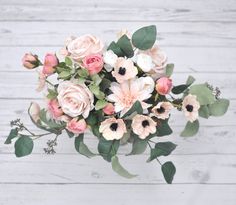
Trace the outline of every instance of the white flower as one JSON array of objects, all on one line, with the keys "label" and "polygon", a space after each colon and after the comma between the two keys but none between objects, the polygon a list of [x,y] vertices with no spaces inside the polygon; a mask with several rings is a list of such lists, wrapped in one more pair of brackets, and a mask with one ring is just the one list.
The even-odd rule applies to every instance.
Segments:
[{"label": "white flower", "polygon": [[106,119],[106,120],[102,122],[99,128],[99,132],[103,134],[101,135],[107,140],[118,140],[122,138],[124,134],[125,133],[127,132],[125,124],[123,120],[121,119],[117,119],[113,117],[113,118]]},{"label": "white flower", "polygon": [[59,105],[60,105],[63,112],[71,117],[76,117],[80,115],[81,115],[85,118],[87,118],[89,114],[90,110],[94,109],[93,101],[94,103],[94,97],[90,90],[88,89],[86,85],[82,84],[75,84],[69,81],[65,81],[61,83],[60,83],[58,87],[58,97],[57,95]]},{"label": "white flower", "polygon": [[182,110],[183,110],[186,117],[190,122],[194,122],[198,117],[198,111],[200,107],[199,101],[198,103],[197,98],[197,96],[189,94],[189,95],[186,96],[183,101],[182,106]]},{"label": "white flower", "polygon": [[103,60],[105,64],[104,66],[107,70],[109,73],[115,65],[116,61],[117,61],[118,57],[112,50],[110,50],[106,51],[103,55]]},{"label": "white flower", "polygon": [[150,79],[152,78],[148,77],[143,77],[141,78],[128,80],[120,84],[115,82],[111,83],[110,89],[113,93],[108,96],[107,95],[107,100],[111,102],[114,102],[115,110],[116,113],[121,111],[121,116],[127,112],[137,100],[141,103],[143,109],[147,109],[150,105],[142,101],[146,100],[151,97],[151,94],[154,88],[154,83],[152,84]]},{"label": "white flower", "polygon": [[141,53],[137,55],[137,65],[143,70],[141,71],[148,72],[156,65],[153,64],[151,56],[148,55],[143,53]]},{"label": "white flower", "polygon": [[170,112],[172,108],[173,110],[173,105],[169,102],[159,102],[156,106],[152,108],[152,112],[154,115],[155,116],[159,119],[164,119],[162,120],[169,118]]},{"label": "white flower", "polygon": [[135,134],[137,134],[139,138],[144,139],[150,135],[150,134],[154,134],[156,131],[156,123],[152,118],[148,116],[142,115],[137,114],[133,119],[131,124],[132,130]]}]

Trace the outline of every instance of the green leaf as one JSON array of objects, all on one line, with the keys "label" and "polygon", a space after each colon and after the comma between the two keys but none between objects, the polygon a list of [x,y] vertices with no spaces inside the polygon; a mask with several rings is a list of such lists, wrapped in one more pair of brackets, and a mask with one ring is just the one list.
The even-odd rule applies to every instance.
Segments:
[{"label": "green leaf", "polygon": [[171,184],[173,180],[174,176],[176,172],[176,169],[174,165],[171,161],[167,161],[169,162],[165,162],[162,166],[161,169],[166,182],[169,184]]},{"label": "green leaf", "polygon": [[199,110],[198,113],[199,111],[199,115],[200,117],[208,119],[210,115],[209,109],[207,105],[202,105]]},{"label": "green leaf", "polygon": [[47,98],[50,99],[55,99],[56,98],[58,94],[56,90],[50,89],[48,89],[48,93]]},{"label": "green leaf", "polygon": [[113,41],[114,42],[110,42],[112,43],[108,46],[107,50],[112,50],[117,56],[122,57],[124,56],[124,54],[119,46]]},{"label": "green leaf", "polygon": [[98,151],[100,154],[106,161],[110,162],[113,155],[114,156],[115,156],[119,147],[119,140],[117,140],[109,141],[105,139],[102,136],[99,141],[98,147]]},{"label": "green leaf", "polygon": [[173,131],[172,130],[168,123],[168,120],[159,120],[158,123],[157,130],[155,134],[149,136],[151,137],[149,138],[157,136],[159,137],[166,136],[172,134]]},{"label": "green leaf", "polygon": [[168,156],[174,149],[175,151],[175,149],[177,145],[171,142],[160,142],[155,144],[155,148],[153,148],[151,149],[151,153],[149,159],[146,161],[149,162],[157,158],[157,157],[164,156]]},{"label": "green leaf", "polygon": [[166,76],[169,77],[172,75],[174,68],[174,64],[167,64],[166,69]]},{"label": "green leaf", "polygon": [[210,89],[204,84],[196,84],[198,85],[194,85],[190,87],[189,93],[193,95],[196,95],[197,97],[198,102],[199,100],[200,105],[204,105],[211,104],[215,102],[215,97]]},{"label": "green leaf", "polygon": [[191,85],[195,82],[195,78],[194,77],[190,75],[187,80],[186,83],[186,84],[190,86]]},{"label": "green leaf", "polygon": [[151,48],[154,44],[156,40],[156,27],[155,25],[151,25],[151,26],[144,27],[137,30],[132,36],[132,42],[135,47],[140,49],[142,50],[146,50]]},{"label": "green leaf", "polygon": [[130,58],[134,55],[134,51],[133,50],[132,45],[129,38],[128,39],[127,35],[123,35],[117,42],[116,45],[120,47],[121,51],[123,52],[126,57]]},{"label": "green leaf", "polygon": [[89,87],[90,91],[96,96],[96,98],[100,99],[104,99],[105,95],[102,91],[101,92],[99,86],[94,84],[90,84]]},{"label": "green leaf", "polygon": [[102,78],[97,74],[95,74],[91,76],[92,81],[94,81],[94,84],[98,86],[101,82],[102,80]]},{"label": "green leaf", "polygon": [[97,137],[100,138],[102,137],[101,133],[99,131],[99,126],[98,125],[95,125],[91,126],[92,133]]},{"label": "green leaf", "polygon": [[73,138],[75,134],[66,129],[65,129],[69,137],[69,138]]},{"label": "green leaf", "polygon": [[18,135],[18,129],[16,128],[13,129],[12,128],[7,138],[4,143],[5,144],[11,144],[12,140],[13,139],[17,137]]},{"label": "green leaf", "polygon": [[66,65],[71,66],[72,66],[73,62],[72,62],[71,58],[67,57],[65,57],[65,61]]},{"label": "green leaf", "polygon": [[224,115],[227,111],[230,103],[229,100],[225,99],[220,99],[218,100],[214,103],[208,106],[209,108],[210,115],[215,116],[220,116]]},{"label": "green leaf", "polygon": [[124,118],[130,115],[135,112],[138,114],[142,114],[143,113],[143,109],[141,103],[138,101],[136,101],[132,106],[129,111],[126,112],[122,117]]},{"label": "green leaf", "polygon": [[77,138],[76,136],[75,139],[74,143],[76,151],[81,154],[89,158],[90,158],[96,155],[97,154],[92,153],[89,149],[86,144],[85,145],[83,141],[84,137],[84,134],[80,134]]},{"label": "green leaf", "polygon": [[89,74],[88,70],[83,68],[84,69],[79,69],[77,72],[80,77],[85,78],[89,76]]},{"label": "green leaf", "polygon": [[112,167],[113,170],[118,174],[123,177],[128,178],[133,178],[137,176],[138,175],[134,175],[130,173],[125,169],[124,168],[119,162],[119,160],[117,156],[113,156],[111,159]]},{"label": "green leaf", "polygon": [[184,92],[189,86],[190,85],[182,84],[181,85],[175,86],[173,87],[171,91],[172,91],[173,94],[180,94]]},{"label": "green leaf", "polygon": [[31,153],[33,149],[33,145],[34,147],[33,141],[29,136],[21,135],[21,137],[19,137],[15,143],[15,154],[17,157],[21,157],[31,154]]},{"label": "green leaf", "polygon": [[70,76],[71,75],[70,70],[66,71],[65,70],[63,71],[60,73],[59,73],[58,77],[61,79],[68,79]]},{"label": "green leaf", "polygon": [[199,129],[199,122],[200,121],[196,120],[195,121],[191,123],[192,122],[188,121],[184,129],[181,133],[180,135],[183,137],[187,137],[194,136],[196,133],[197,135],[197,133]]},{"label": "green leaf", "polygon": [[127,153],[127,157],[129,155],[136,155],[141,154],[146,150],[147,144],[147,140],[143,140],[137,137],[139,136],[135,135],[132,131],[131,133],[134,137],[134,140],[132,146],[132,150],[128,155]]},{"label": "green leaf", "polygon": [[105,100],[98,100],[95,105],[95,110],[99,110],[103,108],[107,105],[107,101]]}]

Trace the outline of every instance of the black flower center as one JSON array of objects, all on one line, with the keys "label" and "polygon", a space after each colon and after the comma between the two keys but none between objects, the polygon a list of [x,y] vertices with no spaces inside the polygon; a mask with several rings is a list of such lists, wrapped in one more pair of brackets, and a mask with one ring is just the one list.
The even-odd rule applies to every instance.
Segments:
[{"label": "black flower center", "polygon": [[161,107],[156,109],[156,111],[160,114],[164,113],[165,112],[165,108],[161,106]]},{"label": "black flower center", "polygon": [[116,131],[118,127],[118,123],[112,123],[110,126],[110,128],[112,131]]},{"label": "black flower center", "polygon": [[192,112],[193,110],[193,106],[191,105],[187,105],[186,108],[188,112]]},{"label": "black flower center", "polygon": [[126,68],[122,67],[120,67],[118,73],[121,75],[125,75],[126,71]]},{"label": "black flower center", "polygon": [[142,125],[145,129],[146,126],[149,126],[149,121],[148,120],[144,120],[143,122],[142,120]]}]

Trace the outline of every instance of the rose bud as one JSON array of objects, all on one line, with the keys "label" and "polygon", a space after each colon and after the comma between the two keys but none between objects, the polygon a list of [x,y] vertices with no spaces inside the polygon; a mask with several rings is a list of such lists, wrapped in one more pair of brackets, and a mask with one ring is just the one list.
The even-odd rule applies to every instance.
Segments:
[{"label": "rose bud", "polygon": [[93,75],[98,73],[102,70],[103,66],[104,65],[102,56],[99,54],[93,54],[95,55],[90,55],[85,57],[83,60],[83,65],[88,71],[90,75]]},{"label": "rose bud", "polygon": [[58,59],[55,54],[47,53],[49,54],[46,54],[44,61],[43,68],[42,72],[47,75],[53,74],[55,72],[55,68],[58,64],[59,63]]},{"label": "rose bud", "polygon": [[40,107],[37,103],[33,102],[32,102],[30,106],[28,111],[31,118],[36,124],[38,120],[40,120],[39,116],[40,112]]},{"label": "rose bud", "polygon": [[103,112],[108,115],[110,115],[114,114],[115,110],[115,108],[113,104],[112,103],[108,103],[103,109]]},{"label": "rose bud", "polygon": [[63,112],[57,100],[58,99],[51,99],[53,100],[49,100],[48,105],[48,110],[51,115],[54,119],[57,119],[63,115]]},{"label": "rose bud", "polygon": [[22,63],[24,67],[28,69],[32,69],[38,67],[40,64],[40,62],[37,55],[29,54],[31,53],[26,53],[22,59]]},{"label": "rose bud", "polygon": [[75,134],[79,134],[84,133],[85,129],[86,131],[87,125],[84,119],[81,119],[77,121],[77,119],[75,118],[73,119],[67,123],[66,129],[71,132]]},{"label": "rose bud", "polygon": [[156,90],[159,94],[164,95],[168,94],[170,91],[172,87],[172,80],[166,77],[162,77],[158,79],[156,83]]}]

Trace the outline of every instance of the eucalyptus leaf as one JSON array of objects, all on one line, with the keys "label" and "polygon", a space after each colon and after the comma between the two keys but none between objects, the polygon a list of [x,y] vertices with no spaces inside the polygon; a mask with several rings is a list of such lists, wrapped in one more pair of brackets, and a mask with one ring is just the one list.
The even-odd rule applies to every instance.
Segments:
[{"label": "eucalyptus leaf", "polygon": [[132,43],[135,47],[140,49],[142,50],[146,50],[151,48],[154,44],[156,40],[156,26],[154,25],[150,25],[152,26],[147,26],[139,29],[135,32],[133,33],[132,38]]},{"label": "eucalyptus leaf", "polygon": [[181,136],[184,137],[188,137],[196,135],[199,129],[199,122],[200,121],[196,120],[193,122],[188,121],[184,129],[181,133]]},{"label": "eucalyptus leaf", "polygon": [[169,77],[172,75],[174,68],[174,64],[167,64],[166,69],[166,76]]},{"label": "eucalyptus leaf", "polygon": [[95,110],[99,110],[103,108],[107,105],[107,101],[105,100],[98,100],[95,105]]},{"label": "eucalyptus leaf", "polygon": [[122,51],[126,57],[130,58],[134,55],[134,51],[133,50],[132,45],[129,38],[128,39],[127,35],[123,35],[117,42],[116,44],[117,44]]},{"label": "eucalyptus leaf", "polygon": [[81,68],[83,69],[79,69],[77,72],[80,77],[85,78],[89,76],[89,73],[87,69]]},{"label": "eucalyptus leaf", "polygon": [[194,77],[190,75],[187,80],[186,83],[186,84],[190,86],[191,85],[195,82],[195,78]]},{"label": "eucalyptus leaf", "polygon": [[136,112],[138,114],[142,114],[143,113],[143,109],[141,103],[138,101],[136,101],[132,106],[129,111],[126,112],[122,117],[124,118],[131,115],[132,113]]},{"label": "eucalyptus leaf", "polygon": [[22,157],[28,155],[32,153],[33,147],[34,146],[33,141],[30,137],[25,135],[21,135],[17,140],[15,143],[14,148],[15,146],[15,155],[18,157]]},{"label": "eucalyptus leaf", "polygon": [[73,138],[75,134],[71,132],[67,129],[65,129],[67,134],[68,134],[69,138]]},{"label": "eucalyptus leaf", "polygon": [[[126,155],[136,155],[141,154],[146,150],[147,144],[147,140],[143,139],[145,140],[139,138],[136,136],[135,136],[132,146],[132,151],[128,154]],[[134,135],[133,132],[132,135]]]},{"label": "eucalyptus leaf", "polygon": [[70,57],[66,56],[68,57],[65,57],[65,61],[66,65],[71,66],[72,66],[73,63]]},{"label": "eucalyptus leaf", "polygon": [[108,46],[107,50],[112,50],[117,56],[122,57],[124,56],[124,54],[120,47],[119,47],[113,40],[109,46]]},{"label": "eucalyptus leaf", "polygon": [[174,165],[171,161],[167,161],[169,162],[165,162],[162,166],[161,169],[166,182],[169,184],[171,184],[173,180],[174,176],[176,172],[176,169]]},{"label": "eucalyptus leaf", "polygon": [[227,111],[230,103],[229,100],[225,99],[218,99],[217,101],[212,104],[208,106],[210,115],[215,116],[220,116],[224,115]]},{"label": "eucalyptus leaf", "polygon": [[58,77],[61,79],[68,79],[69,78],[71,74],[70,70],[66,71],[63,71],[59,73]]},{"label": "eucalyptus leaf", "polygon": [[210,116],[210,114],[209,109],[207,105],[202,105],[199,110],[198,113],[199,111],[199,115],[200,117],[208,119]]},{"label": "eucalyptus leaf", "polygon": [[189,86],[190,85],[182,84],[181,85],[175,86],[172,88],[171,92],[174,94],[180,94],[184,92]]},{"label": "eucalyptus leaf", "polygon": [[11,144],[12,140],[13,139],[17,137],[18,135],[18,129],[16,128],[13,129],[12,128],[7,138],[4,143],[5,144]]},{"label": "eucalyptus leaf", "polygon": [[56,90],[50,89],[48,89],[48,93],[47,98],[50,99],[55,99],[56,98],[58,94]]},{"label": "eucalyptus leaf", "polygon": [[113,170],[118,174],[123,177],[131,179],[129,178],[133,178],[137,176],[137,175],[132,174],[130,173],[122,166],[121,165],[117,156],[113,156],[111,159],[112,167]]}]

